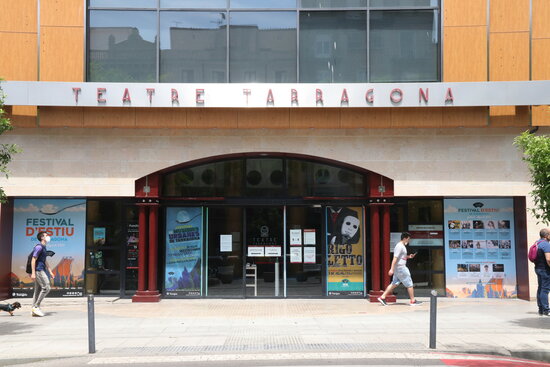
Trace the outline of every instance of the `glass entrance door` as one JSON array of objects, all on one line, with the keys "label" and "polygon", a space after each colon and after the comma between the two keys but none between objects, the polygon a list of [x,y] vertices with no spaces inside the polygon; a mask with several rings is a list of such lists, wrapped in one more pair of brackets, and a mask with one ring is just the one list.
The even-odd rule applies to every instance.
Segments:
[{"label": "glass entrance door", "polygon": [[246,253],[245,274],[245,293],[246,297],[283,297],[283,275],[284,233],[284,207],[278,207],[250,207],[245,209],[245,237]]},{"label": "glass entrance door", "polygon": [[325,252],[323,244],[322,227],[322,220],[323,212],[321,206],[296,206],[294,207],[287,207],[287,217],[286,225],[288,238],[286,252],[286,295],[289,297],[320,297],[324,294],[323,259]]},{"label": "glass entrance door", "polygon": [[240,207],[213,207],[208,209],[208,229],[207,252],[207,297],[241,298],[244,296],[243,281],[244,262],[243,241],[243,222],[244,208]]}]

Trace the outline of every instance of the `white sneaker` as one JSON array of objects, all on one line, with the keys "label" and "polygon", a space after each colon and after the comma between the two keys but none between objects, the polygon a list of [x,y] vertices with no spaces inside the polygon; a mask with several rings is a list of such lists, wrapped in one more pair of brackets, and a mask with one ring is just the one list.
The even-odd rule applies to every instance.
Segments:
[{"label": "white sneaker", "polygon": [[32,316],[38,317],[42,317],[46,315],[37,307],[33,307],[32,310]]}]

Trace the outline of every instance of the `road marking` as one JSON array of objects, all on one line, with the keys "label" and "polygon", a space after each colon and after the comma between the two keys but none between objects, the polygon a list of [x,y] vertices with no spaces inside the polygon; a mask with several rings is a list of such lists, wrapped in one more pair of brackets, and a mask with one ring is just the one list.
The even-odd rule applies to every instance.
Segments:
[{"label": "road marking", "polygon": [[393,359],[398,360],[402,359],[447,360],[471,360],[488,361],[492,360],[507,361],[521,361],[526,364],[533,363],[541,363],[538,361],[530,361],[521,359],[496,356],[435,353],[390,353],[379,352],[375,353],[361,352],[344,352],[340,353],[277,353],[269,354],[265,353],[253,354],[220,354],[206,355],[150,356],[116,357],[96,357],[87,363],[91,365],[113,364],[166,363],[191,362],[235,361],[282,360],[316,360],[333,359],[337,360],[350,359]]}]

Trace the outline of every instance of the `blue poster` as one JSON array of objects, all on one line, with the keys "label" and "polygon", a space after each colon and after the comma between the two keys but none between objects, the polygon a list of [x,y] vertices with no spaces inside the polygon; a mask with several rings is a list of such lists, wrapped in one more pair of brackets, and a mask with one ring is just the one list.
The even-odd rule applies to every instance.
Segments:
[{"label": "blue poster", "polygon": [[202,293],[202,278],[201,274],[202,262],[202,249],[203,235],[202,231],[203,215],[203,211],[201,207],[169,207],[166,213],[166,250],[165,283],[165,295],[169,297],[188,296],[200,296]]},{"label": "blue poster", "polygon": [[477,199],[445,199],[444,204],[444,215],[446,246],[445,256],[446,272],[446,292],[448,297],[461,298],[517,298],[516,269],[515,260],[514,219],[513,202],[512,198],[494,199]]},{"label": "blue poster", "polygon": [[86,220],[86,199],[14,199],[13,227],[13,242],[11,283],[12,287],[12,297],[32,297],[34,289],[34,282],[26,272],[27,257],[35,245],[39,243],[37,236],[39,232],[44,231],[50,235],[51,240],[46,247],[51,252],[46,261],[54,274],[51,284],[51,296],[83,296]]}]

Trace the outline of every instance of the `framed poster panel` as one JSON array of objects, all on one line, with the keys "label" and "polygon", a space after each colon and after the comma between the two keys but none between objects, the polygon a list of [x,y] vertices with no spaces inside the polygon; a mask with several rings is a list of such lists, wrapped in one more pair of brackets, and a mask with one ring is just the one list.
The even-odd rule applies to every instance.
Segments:
[{"label": "framed poster panel", "polygon": [[15,199],[14,203],[12,255],[12,297],[33,297],[34,282],[26,272],[27,257],[38,242],[37,236],[39,232],[44,231],[51,237],[51,241],[46,246],[47,250],[55,254],[47,257],[47,262],[54,274],[53,279],[50,279],[51,287],[50,295],[56,297],[83,296],[86,228],[86,199]]},{"label": "framed poster panel", "polygon": [[458,298],[513,298],[517,297],[516,273],[513,198],[479,198],[475,199],[444,199],[446,285],[447,296]]},{"label": "framed poster panel", "polygon": [[363,211],[362,207],[326,207],[327,229],[327,295],[363,295],[365,279],[363,265],[364,261],[363,226]]},{"label": "framed poster panel", "polygon": [[166,254],[165,277],[165,296],[170,297],[193,296],[202,296],[202,257],[203,231],[203,207],[168,207],[166,211]]}]

